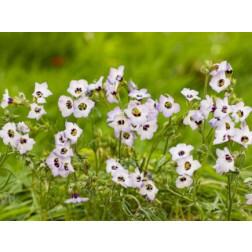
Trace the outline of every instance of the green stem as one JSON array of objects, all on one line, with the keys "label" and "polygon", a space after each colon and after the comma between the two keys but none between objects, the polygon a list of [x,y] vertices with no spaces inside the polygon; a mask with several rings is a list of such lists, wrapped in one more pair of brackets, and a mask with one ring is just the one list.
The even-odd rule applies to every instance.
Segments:
[{"label": "green stem", "polygon": [[118,153],[118,159],[120,162],[121,158],[121,143],[122,131],[120,131],[119,140]]},{"label": "green stem", "polygon": [[204,91],[204,99],[206,95],[207,94],[208,84],[209,75],[207,73],[205,77]]},{"label": "green stem", "polygon": [[232,206],[232,202],[233,198],[232,200],[231,189],[231,182],[232,184],[231,176],[233,175],[229,174],[228,175],[227,187],[228,191],[228,207],[227,220],[230,221],[231,221],[231,216]]}]

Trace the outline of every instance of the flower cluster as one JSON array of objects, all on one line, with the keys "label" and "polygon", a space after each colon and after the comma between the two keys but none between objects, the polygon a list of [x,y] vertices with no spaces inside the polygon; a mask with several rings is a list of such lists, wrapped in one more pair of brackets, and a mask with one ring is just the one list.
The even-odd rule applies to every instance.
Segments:
[{"label": "flower cluster", "polygon": [[43,105],[38,105],[46,103],[46,98],[51,95],[52,95],[52,93],[48,88],[48,86],[46,82],[40,84],[36,82],[35,85],[35,89],[33,94],[33,103],[30,104],[30,111],[27,118],[39,120],[46,112]]},{"label": "flower cluster", "polygon": [[54,177],[58,176],[59,175],[64,178],[68,176],[70,173],[74,172],[74,170],[71,164],[71,158],[73,155],[73,150],[71,149],[71,145],[76,143],[83,130],[76,124],[70,122],[66,122],[65,125],[65,130],[57,133],[55,136],[55,143],[56,147],[55,148],[50,154],[46,161],[46,162],[48,166],[51,170]]},{"label": "flower cluster", "polygon": [[26,153],[28,151],[32,150],[33,146],[35,143],[34,139],[30,138],[28,132],[29,134],[30,130],[27,125],[23,122],[19,122],[17,125],[14,123],[9,122],[4,125],[0,131],[0,137],[2,138],[5,145],[9,145],[9,144],[14,148],[15,148],[22,154]]},{"label": "flower cluster", "polygon": [[127,169],[126,169],[118,162],[114,159],[112,158],[107,160],[106,165],[106,169],[107,173],[110,173],[114,182],[126,188],[130,187],[134,188],[138,188],[141,195],[146,196],[146,200],[149,201],[153,201],[155,198],[155,196],[158,191],[154,183],[150,178],[145,176],[145,174],[140,172],[138,167],[136,168],[135,169],[134,173],[129,173]]},{"label": "flower cluster", "polygon": [[73,80],[71,81],[68,89],[67,90],[72,96],[72,98],[64,95],[60,96],[59,100],[58,101],[58,105],[63,117],[67,117],[73,114],[75,118],[89,117],[88,116],[89,114],[92,109],[95,105],[95,102],[90,99],[89,97],[92,93],[95,90],[100,91],[102,88],[103,75],[98,81],[91,84],[87,84],[89,83],[87,81],[83,79],[79,80]]},{"label": "flower cluster", "polygon": [[5,94],[4,92],[3,97],[1,102],[1,106],[4,110],[8,105],[13,103],[13,98],[9,96],[9,92],[8,89],[5,89]]},{"label": "flower cluster", "polygon": [[191,145],[187,145],[183,143],[181,143],[176,146],[171,148],[170,149],[169,151],[172,156],[172,160],[176,162],[177,164],[176,172],[180,175],[179,176],[176,181],[176,184],[177,188],[181,188],[188,187],[193,183],[193,179],[191,177],[193,174],[195,170],[199,169],[202,165],[198,161],[193,159],[192,155],[190,153],[195,148]]}]

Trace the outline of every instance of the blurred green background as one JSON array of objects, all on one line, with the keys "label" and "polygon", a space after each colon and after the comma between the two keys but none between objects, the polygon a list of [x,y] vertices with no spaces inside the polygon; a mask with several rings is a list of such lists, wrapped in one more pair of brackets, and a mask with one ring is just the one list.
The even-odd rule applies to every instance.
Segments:
[{"label": "blurred green background", "polygon": [[[237,80],[236,93],[243,98],[247,105],[252,106],[251,96],[252,92],[252,49],[251,44],[252,34],[248,33],[0,33],[0,95],[7,87],[11,95],[17,95],[20,91],[25,93],[27,99],[31,99],[35,81],[41,83],[46,81],[54,95],[48,98],[45,108],[48,113],[46,117],[53,122],[55,132],[64,129],[64,121],[59,113],[57,102],[58,96],[67,94],[66,90],[71,80],[84,78],[90,83],[102,75],[106,78],[111,67],[125,66],[125,79],[131,79],[141,88],[147,88],[152,97],[156,99],[163,93],[170,93],[181,106],[184,111],[186,107],[184,98],[180,93],[183,87],[187,87],[198,90],[203,94],[204,77],[200,72],[200,68],[206,59],[215,62],[226,60],[231,64],[234,70],[234,76]],[[5,167],[12,170],[16,177],[15,182],[8,187],[8,191],[1,194],[0,201],[0,219],[15,219],[13,216],[18,216],[16,219],[28,219],[31,201],[29,195],[25,194],[26,199],[14,197],[18,192],[22,192],[25,180],[29,184],[28,171],[23,169],[21,162],[11,158]],[[53,136],[42,132],[35,139],[37,143],[34,152],[39,153],[53,150],[54,141]],[[200,135],[187,128],[182,132],[183,140],[196,146],[200,140]],[[88,119],[81,122],[87,141],[92,138],[90,131],[92,127],[86,123]],[[95,120],[98,126],[113,136],[112,130],[107,127],[104,118]],[[137,141],[137,146],[139,153],[143,146],[148,150],[148,141],[142,142]],[[248,165],[252,160],[251,146],[248,150],[248,158],[246,162]],[[27,111],[17,109],[15,113],[19,112],[26,116]],[[1,140],[0,151],[4,152],[5,148]],[[108,111],[100,107],[104,116]],[[247,121],[251,125],[251,118]],[[21,212],[16,212],[18,207]],[[0,115],[4,114],[1,109]],[[26,205],[22,206],[27,199]]]}]

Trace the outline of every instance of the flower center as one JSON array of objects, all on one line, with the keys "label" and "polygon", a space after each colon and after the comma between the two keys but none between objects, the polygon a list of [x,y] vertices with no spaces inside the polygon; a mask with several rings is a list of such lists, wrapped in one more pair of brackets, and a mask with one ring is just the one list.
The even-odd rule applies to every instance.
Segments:
[{"label": "flower center", "polygon": [[77,129],[73,128],[71,131],[71,135],[76,136],[78,132],[77,133]]},{"label": "flower center", "polygon": [[242,110],[237,111],[236,113],[239,117],[243,117],[244,114]]},{"label": "flower center", "polygon": [[72,109],[73,105],[72,107],[72,103],[69,99],[66,103],[66,107],[69,109]]},{"label": "flower center", "polygon": [[79,197],[79,194],[77,193],[73,193],[72,196],[72,198],[76,198],[75,199]]},{"label": "flower center", "polygon": [[118,168],[118,167],[113,165],[111,168],[113,170],[117,170]]},{"label": "flower center", "polygon": [[227,75],[228,74],[232,74],[233,70],[232,72],[232,69],[228,69],[230,70],[226,70]]},{"label": "flower center", "polygon": [[62,148],[61,150],[61,154],[66,154],[68,150],[66,148]]},{"label": "flower center", "polygon": [[136,117],[140,117],[141,115],[141,113],[139,109],[137,108],[133,108],[132,110],[132,114]]},{"label": "flower center", "polygon": [[41,108],[35,107],[34,111],[36,112],[34,113],[40,113],[41,112]]},{"label": "flower center", "polygon": [[116,78],[117,81],[121,82],[123,79],[124,78],[120,75],[117,75]]},{"label": "flower center", "polygon": [[165,107],[168,109],[172,108],[172,103],[167,101],[166,103],[165,101]]},{"label": "flower center", "polygon": [[137,176],[136,181],[139,182],[141,181],[141,176]]},{"label": "flower center", "polygon": [[54,160],[54,164],[58,169],[60,166],[60,162],[59,158],[55,158]]},{"label": "flower center", "polygon": [[223,114],[224,113],[227,113],[228,107],[227,106],[223,106],[222,109]]},{"label": "flower center", "polygon": [[22,136],[19,141],[20,141],[21,144],[26,144],[27,143],[27,139],[23,138]]},{"label": "flower center", "polygon": [[118,125],[124,125],[124,120],[122,119],[117,121]]},{"label": "flower center", "polygon": [[64,168],[67,172],[69,170],[68,166],[69,164],[68,163],[64,163]]},{"label": "flower center", "polygon": [[123,136],[125,139],[129,139],[130,138],[130,134],[126,132],[125,133],[124,131]]},{"label": "flower center", "polygon": [[224,86],[225,82],[224,79],[220,79],[218,82],[218,86],[220,87]]},{"label": "flower center", "polygon": [[144,131],[147,131],[150,126],[151,125],[144,125],[143,128]]},{"label": "flower center", "polygon": [[226,130],[229,130],[231,128],[230,124],[226,122],[225,124]]},{"label": "flower center", "polygon": [[76,94],[81,94],[82,92],[82,88],[78,87],[80,88],[76,88],[75,91]]},{"label": "flower center", "polygon": [[243,143],[247,143],[249,140],[250,139],[246,136],[243,136],[242,135],[241,140]]},{"label": "flower center", "polygon": [[82,103],[78,105],[79,110],[82,110],[80,111],[85,110],[86,110],[87,106],[85,103]]},{"label": "flower center", "polygon": [[154,187],[150,184],[147,184],[146,186],[146,190],[151,191],[153,188]]},{"label": "flower center", "polygon": [[37,91],[36,94],[37,98],[41,98],[43,95],[41,91]]},{"label": "flower center", "polygon": [[186,153],[183,151],[184,150],[178,152],[179,157],[180,156],[182,156]]},{"label": "flower center", "polygon": [[185,169],[188,170],[191,168],[191,163],[187,161],[186,160],[184,167],[185,165]]},{"label": "flower center", "polygon": [[117,178],[118,182],[125,182],[125,178],[122,176],[120,176]]},{"label": "flower center", "polygon": [[225,157],[226,161],[231,162],[232,162],[232,157],[229,155],[227,153]]},{"label": "flower center", "polygon": [[186,177],[181,177],[180,180],[182,182],[186,181]]},{"label": "flower center", "polygon": [[8,130],[8,133],[7,133],[10,138],[14,138],[15,134],[13,130],[9,129],[11,130]]}]

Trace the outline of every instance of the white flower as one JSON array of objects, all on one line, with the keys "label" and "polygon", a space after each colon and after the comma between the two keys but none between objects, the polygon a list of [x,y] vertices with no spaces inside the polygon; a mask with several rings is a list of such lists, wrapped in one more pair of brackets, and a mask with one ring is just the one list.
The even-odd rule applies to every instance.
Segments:
[{"label": "white flower", "polygon": [[220,72],[218,73],[212,77],[212,78],[209,84],[213,90],[214,90],[218,93],[219,93],[224,90],[229,86],[231,82],[229,78],[226,78],[225,72]]},{"label": "white flower", "polygon": [[228,97],[225,97],[223,100],[219,98],[216,101],[216,110],[214,112],[214,116],[219,118],[221,119],[228,115],[228,114],[232,112],[231,106],[228,103]]},{"label": "white flower", "polygon": [[225,147],[224,150],[217,149],[216,152],[218,159],[216,161],[216,165],[213,167],[215,168],[217,173],[220,174],[227,173],[229,171],[233,171],[235,170],[234,163],[234,158],[229,151],[227,147]]},{"label": "white flower", "polygon": [[67,117],[71,115],[73,112],[73,102],[72,98],[62,95],[62,97],[61,95],[58,101],[58,105],[63,117]]},{"label": "white flower", "polygon": [[46,160],[46,163],[51,170],[54,177],[58,176],[60,171],[60,169],[62,165],[62,158],[53,152],[51,152],[49,156]]},{"label": "white flower", "polygon": [[185,125],[189,125],[190,126],[192,130],[196,130],[198,127],[197,123],[194,121],[193,116],[195,114],[196,110],[190,110],[187,115],[183,120],[183,122]]},{"label": "white flower", "polygon": [[61,145],[62,146],[66,144],[69,140],[65,135],[65,132],[64,131],[60,131],[62,132],[57,132],[59,133],[55,134],[55,143],[56,147],[57,145]]},{"label": "white flower", "polygon": [[5,94],[4,92],[3,97],[1,102],[1,106],[3,109],[7,107],[7,106],[13,102],[13,97],[12,99],[9,95],[8,89],[5,89]]},{"label": "white flower", "polygon": [[228,74],[232,74],[232,68],[230,64],[226,61],[222,61],[224,62],[214,64],[214,68],[215,68],[214,70],[210,72],[210,75],[214,76],[219,73],[224,72],[226,72]]},{"label": "white flower", "polygon": [[23,133],[29,133],[30,131],[29,127],[23,122],[19,122],[17,125],[17,130]]},{"label": "white flower", "polygon": [[77,193],[73,193],[72,196],[72,198],[66,200],[63,202],[67,204],[72,203],[77,203],[86,202],[90,199],[88,198],[83,198],[79,197],[79,194]]},{"label": "white flower", "polygon": [[73,152],[71,148],[70,149],[70,145],[68,142],[66,145],[62,146],[58,145],[54,150],[55,154],[61,157],[62,158],[67,158],[71,156],[73,156]]},{"label": "white flower", "polygon": [[233,141],[234,141],[242,145],[246,148],[248,147],[248,145],[252,144],[252,131],[250,131],[248,126],[245,122],[242,122],[241,129],[235,129],[234,138],[233,136]]},{"label": "white flower", "polygon": [[186,98],[188,101],[192,101],[194,99],[201,100],[200,96],[199,98],[198,96],[199,92],[197,91],[186,88],[184,88],[181,92]]},{"label": "white flower", "polygon": [[213,145],[220,144],[225,142],[230,141],[233,139],[235,132],[234,128],[229,130],[216,130],[215,133],[215,140],[213,141]]},{"label": "white flower", "polygon": [[235,125],[231,118],[228,115],[223,118],[221,119],[223,120],[218,120],[216,127],[217,125],[217,129],[215,130],[227,131],[227,132],[229,131],[230,132],[234,130],[235,129]]},{"label": "white flower", "polygon": [[64,131],[66,138],[70,139],[72,144],[76,143],[77,140],[80,135],[81,135],[83,131],[76,123],[66,122],[65,125],[65,131]]},{"label": "white flower", "polygon": [[130,92],[134,90],[137,90],[138,88],[136,84],[132,81],[129,81],[129,83],[128,87]]},{"label": "white flower", "polygon": [[146,102],[144,104],[149,110],[149,112],[147,118],[148,120],[152,120],[156,119],[156,121],[159,113],[159,112],[157,108],[158,108],[158,102],[153,100],[154,99],[148,98]]},{"label": "white flower", "polygon": [[108,125],[113,128],[116,133],[118,133],[122,131],[129,131],[130,129],[130,125],[131,121],[122,114],[115,116],[113,119]]},{"label": "white flower", "polygon": [[192,116],[193,121],[198,125],[201,125],[204,121],[205,117],[204,119],[204,116],[200,110],[196,110]]},{"label": "white flower", "polygon": [[240,102],[235,105],[232,105],[231,107],[233,114],[232,112],[232,117],[234,118],[236,123],[240,121],[244,121],[249,115],[252,110],[252,108],[248,106],[246,106],[245,107],[244,102]]},{"label": "white flower", "polygon": [[129,97],[135,98],[136,100],[141,101],[142,99],[151,97],[151,96],[148,92],[147,94],[147,89],[141,89],[139,90],[133,90],[129,93]]},{"label": "white flower", "polygon": [[78,99],[79,100],[74,101],[74,115],[76,118],[87,117],[94,106],[95,104],[96,103],[86,97],[83,96]]},{"label": "white flower", "polygon": [[132,147],[134,143],[134,140],[136,137],[134,133],[132,131],[128,130],[129,131],[121,131],[121,133],[119,132],[115,132],[115,136],[119,139],[120,139],[120,134],[121,136],[121,142],[126,145],[130,147]]},{"label": "white flower", "polygon": [[127,109],[124,110],[124,111],[130,120],[131,119],[132,124],[135,125],[142,124],[146,122],[147,120],[148,113],[149,111],[148,107],[142,104],[137,104],[136,102],[132,101],[130,101],[128,105]]},{"label": "white flower", "polygon": [[3,140],[4,144],[6,145],[10,144],[12,147],[16,147],[17,138],[18,140],[20,135],[16,130],[16,126],[15,123],[6,123],[2,128],[0,131],[0,136]]},{"label": "white flower", "polygon": [[144,196],[146,196],[147,201],[153,201],[155,198],[155,196],[158,191],[158,190],[155,185],[153,181],[149,180],[148,181],[144,181],[140,189],[139,193]]},{"label": "white flower", "polygon": [[137,133],[141,136],[141,140],[150,139],[152,139],[154,133],[157,131],[158,127],[157,122],[156,120],[151,120],[153,121],[149,121],[141,125],[137,128]]},{"label": "white flower", "polygon": [[171,149],[169,151],[172,156],[172,160],[175,161],[179,159],[188,157],[190,154],[190,152],[195,148],[191,145],[187,145],[183,143],[180,143],[179,145],[178,143],[176,147],[169,148]]},{"label": "white flower", "polygon": [[115,183],[119,184],[124,187],[126,188],[128,187],[130,182],[128,172],[128,170],[122,169],[117,169],[115,173],[113,175],[112,179]]},{"label": "white flower", "polygon": [[138,166],[135,170],[135,172],[130,174],[129,176],[130,180],[130,187],[137,188],[141,188],[142,184],[143,186],[143,182],[144,174],[142,173],[140,173]]},{"label": "white flower", "polygon": [[117,94],[117,85],[112,85],[108,83],[110,82],[106,81],[105,84],[105,88],[107,99],[109,103],[119,103],[119,102],[116,96]]},{"label": "white flower", "polygon": [[88,88],[88,84],[86,80],[82,79],[80,80],[72,80],[70,83],[70,85],[68,89],[67,90],[72,96],[77,97],[78,97],[85,94],[87,92]]},{"label": "white flower", "polygon": [[119,68],[118,69],[114,68],[110,68],[110,72],[108,78],[109,82],[112,84],[114,84],[116,82],[121,82],[123,80],[124,70],[124,66],[119,66]]},{"label": "white flower", "polygon": [[247,200],[246,204],[249,205],[251,205],[252,203],[252,194],[246,194],[245,196]]},{"label": "white flower", "polygon": [[62,163],[60,168],[59,171],[59,175],[64,178],[66,178],[69,174],[74,172],[74,170],[71,164],[71,158],[69,157],[67,158],[62,159]]},{"label": "white flower", "polygon": [[168,118],[172,116],[174,114],[179,112],[180,110],[180,105],[178,103],[174,103],[174,99],[170,96],[167,96],[161,95],[159,99],[159,102],[157,107],[158,111],[163,113],[164,117]]},{"label": "white flower", "polygon": [[104,78],[105,77],[101,76],[98,81],[94,82],[94,83],[89,85],[88,88],[89,91],[94,91],[92,90],[101,91],[102,89],[102,82]]},{"label": "white flower", "polygon": [[193,157],[191,156],[188,157],[180,159],[177,160],[177,164],[178,166],[176,170],[179,175],[187,175],[192,176],[194,171],[200,168],[201,166],[201,165],[198,160],[193,160]]},{"label": "white flower", "polygon": [[205,116],[206,120],[208,117],[210,112],[214,112],[216,108],[215,104],[214,103],[212,98],[208,95],[206,95],[206,99],[201,101],[200,104],[200,109],[201,113]]},{"label": "white flower", "polygon": [[46,98],[51,95],[52,95],[52,93],[48,88],[48,86],[46,82],[45,82],[41,84],[37,83],[36,81],[35,84],[35,90],[33,94],[31,95],[36,98],[36,102],[39,103],[46,103],[45,97]]},{"label": "white flower", "polygon": [[111,173],[112,177],[116,172],[116,171],[120,169],[124,169],[122,165],[118,162],[116,162],[116,160],[112,158],[110,160],[109,158],[106,162],[106,171],[107,173]]},{"label": "white flower", "polygon": [[181,189],[182,188],[188,187],[191,186],[192,182],[193,184],[193,180],[190,176],[186,175],[181,175],[183,176],[179,176],[176,180],[176,187]]},{"label": "white flower", "polygon": [[107,122],[111,122],[114,121],[114,118],[119,115],[123,115],[123,113],[121,109],[119,108],[121,107],[116,106],[118,107],[116,107],[111,111],[107,113],[108,119],[107,117]]},{"label": "white flower", "polygon": [[28,115],[29,120],[30,119],[34,119],[39,120],[41,117],[42,116],[45,114],[46,114],[46,113],[43,106],[39,106],[37,103],[33,103],[31,104],[30,105],[30,109],[31,109]]},{"label": "white flower", "polygon": [[27,152],[28,151],[32,150],[33,146],[35,143],[34,139],[31,138],[30,139],[28,134],[24,135],[21,136],[20,134],[20,136],[17,140],[16,146],[20,153],[21,154],[23,154]]}]

